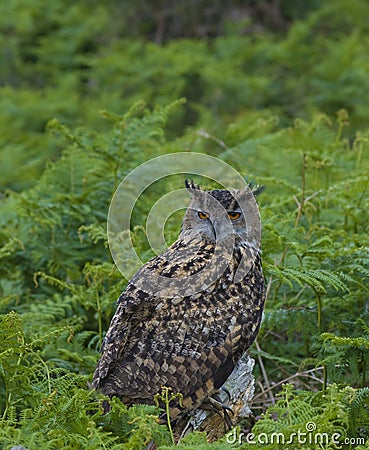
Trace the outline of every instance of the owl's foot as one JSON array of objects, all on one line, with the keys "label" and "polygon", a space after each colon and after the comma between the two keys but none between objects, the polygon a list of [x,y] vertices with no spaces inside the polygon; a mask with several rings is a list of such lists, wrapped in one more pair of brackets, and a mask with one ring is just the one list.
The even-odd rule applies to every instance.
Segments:
[{"label": "owl's foot", "polygon": [[232,396],[231,398],[231,394],[229,390],[223,386],[219,389],[222,390],[227,396],[229,401],[230,399],[231,401]]},{"label": "owl's foot", "polygon": [[224,422],[225,428],[225,432],[229,431],[233,426],[232,420],[229,415],[229,411],[233,415],[234,413],[232,409],[221,401],[221,400],[215,393],[213,396],[208,398],[206,402],[204,402],[201,406],[202,409],[206,409],[214,412],[222,416]]}]

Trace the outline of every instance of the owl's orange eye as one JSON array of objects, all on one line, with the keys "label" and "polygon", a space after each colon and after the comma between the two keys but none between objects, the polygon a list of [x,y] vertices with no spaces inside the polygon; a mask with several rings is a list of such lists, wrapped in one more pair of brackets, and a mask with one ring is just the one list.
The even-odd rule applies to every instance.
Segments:
[{"label": "owl's orange eye", "polygon": [[228,212],[228,215],[231,220],[233,220],[233,221],[238,219],[241,215],[241,213],[239,212]]},{"label": "owl's orange eye", "polygon": [[204,219],[208,219],[209,216],[205,213],[201,211],[198,212],[198,217],[201,219],[206,220]]}]

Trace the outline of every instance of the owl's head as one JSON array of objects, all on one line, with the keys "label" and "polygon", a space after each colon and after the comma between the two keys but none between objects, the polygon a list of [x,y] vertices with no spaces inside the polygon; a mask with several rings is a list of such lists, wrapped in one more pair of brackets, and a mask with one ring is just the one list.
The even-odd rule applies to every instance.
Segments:
[{"label": "owl's head", "polygon": [[[255,197],[261,190],[260,186],[252,190],[246,185],[244,189],[234,190],[220,190],[220,189],[205,191],[191,181],[186,180],[185,184],[191,195],[191,202],[185,214],[182,224],[180,237],[194,237],[198,236],[211,242],[219,241],[231,235],[234,237],[236,242],[250,243],[252,246],[254,241],[260,241],[260,218],[255,199]],[[254,228],[259,226],[259,231]]]}]

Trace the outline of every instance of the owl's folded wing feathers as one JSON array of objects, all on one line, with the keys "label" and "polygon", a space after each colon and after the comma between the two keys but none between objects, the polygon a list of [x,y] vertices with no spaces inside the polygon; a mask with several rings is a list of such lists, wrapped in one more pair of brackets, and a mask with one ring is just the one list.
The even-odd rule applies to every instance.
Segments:
[{"label": "owl's folded wing feathers", "polygon": [[[160,289],[155,281],[158,275],[168,279],[169,284],[174,279],[185,278],[201,271],[208,263],[212,256],[215,247],[200,239],[186,240],[182,239],[177,241],[162,254],[151,259],[136,273],[120,296],[117,303],[117,309],[113,317],[101,349],[101,357],[94,375],[93,383],[94,387],[101,387],[108,376],[111,369],[124,359],[127,346],[133,339],[139,339],[138,330],[143,321],[149,321],[154,318],[156,309],[162,300]],[[179,303],[178,293],[173,290],[172,295]],[[200,252],[201,258],[197,257]],[[144,290],[140,287],[149,288]]]}]

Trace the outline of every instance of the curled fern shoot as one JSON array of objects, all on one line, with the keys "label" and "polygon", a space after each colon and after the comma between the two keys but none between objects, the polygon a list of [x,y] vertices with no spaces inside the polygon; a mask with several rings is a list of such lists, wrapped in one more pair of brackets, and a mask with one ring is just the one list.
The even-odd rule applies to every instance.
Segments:
[{"label": "curled fern shoot", "polygon": [[161,400],[165,406],[165,411],[168,428],[170,433],[173,445],[175,441],[171,424],[170,417],[170,403],[173,401],[178,399],[180,407],[183,407],[182,401],[183,397],[181,393],[169,393],[173,390],[170,387],[162,386],[162,390],[161,393],[157,393],[154,397],[155,404],[158,408]]}]

